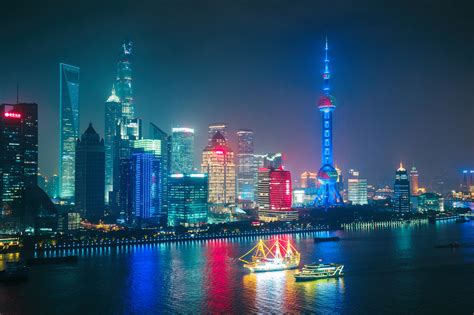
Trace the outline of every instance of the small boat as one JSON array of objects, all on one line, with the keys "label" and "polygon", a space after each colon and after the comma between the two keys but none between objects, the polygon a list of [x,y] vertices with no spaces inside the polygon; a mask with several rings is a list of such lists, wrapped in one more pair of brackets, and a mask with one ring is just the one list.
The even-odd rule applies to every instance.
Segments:
[{"label": "small boat", "polygon": [[340,238],[336,236],[337,237],[315,237],[314,239],[314,243],[325,242],[341,241],[340,240]]},{"label": "small boat", "polygon": [[328,264],[324,264],[320,262],[306,265],[299,271],[294,274],[296,281],[307,281],[321,279],[342,277],[344,274],[343,269],[345,265],[332,263]]},{"label": "small boat", "polygon": [[[247,253],[239,258],[240,261],[244,262],[244,267],[248,269],[251,272],[258,272],[277,271],[294,269],[298,268],[300,260],[300,254],[290,242],[291,241],[282,241],[277,238],[273,242],[269,241],[267,245],[262,239]],[[248,256],[250,256],[250,260],[246,260]]]},{"label": "small boat", "polygon": [[5,270],[1,271],[0,272],[0,282],[18,282],[23,281],[28,279],[29,272],[29,268],[25,266],[24,262],[18,261],[20,262],[8,262],[7,261]]}]

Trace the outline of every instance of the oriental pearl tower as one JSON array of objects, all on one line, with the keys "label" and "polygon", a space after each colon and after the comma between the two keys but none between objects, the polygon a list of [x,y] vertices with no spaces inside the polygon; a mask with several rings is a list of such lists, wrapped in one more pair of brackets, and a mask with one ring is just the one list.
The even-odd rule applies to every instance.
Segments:
[{"label": "oriental pearl tower", "polygon": [[338,190],[337,183],[338,174],[333,164],[332,119],[333,113],[336,107],[335,100],[330,94],[330,84],[329,86],[330,77],[328,53],[328,42],[326,38],[325,49],[325,54],[323,78],[324,82],[323,89],[323,95],[319,98],[318,107],[320,111],[322,120],[322,165],[318,172],[318,179],[319,185],[318,194],[315,202],[317,206],[322,206],[326,208],[334,206],[339,206],[343,204],[342,199]]}]

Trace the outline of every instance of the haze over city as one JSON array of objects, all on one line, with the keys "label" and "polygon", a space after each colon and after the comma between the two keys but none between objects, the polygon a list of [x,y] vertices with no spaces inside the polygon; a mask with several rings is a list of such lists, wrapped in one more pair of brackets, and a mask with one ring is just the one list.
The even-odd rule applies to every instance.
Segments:
[{"label": "haze over city", "polygon": [[329,38],[332,79],[332,93],[336,99],[334,150],[335,162],[341,169],[356,168],[370,181],[391,183],[400,160],[409,167],[417,165],[422,183],[429,186],[435,176],[441,176],[453,186],[459,184],[461,169],[472,167],[474,152],[471,127],[474,110],[473,76],[474,70],[471,7],[461,2],[451,3],[432,1],[381,3],[377,1],[354,4],[346,0],[337,3],[302,1],[289,5],[290,1],[263,1],[147,2],[138,4],[119,1],[83,2],[72,10],[69,4],[57,1],[48,4],[17,2],[3,5],[2,48],[2,71],[7,74],[0,78],[0,98],[6,102],[15,102],[17,82],[20,87],[20,101],[39,103],[39,168],[47,175],[57,174],[59,113],[59,62],[70,63],[81,68],[80,108],[81,134],[91,121],[103,138],[104,105],[116,77],[117,58],[123,39],[130,39],[134,42],[133,70],[135,109],[138,116],[168,131],[175,126],[193,127],[196,131],[196,161],[198,165],[207,140],[207,124],[226,121],[232,134],[231,143],[236,146],[235,133],[240,127],[255,130],[255,152],[283,152],[286,157],[286,166],[295,176],[305,170],[318,170],[320,163],[320,121],[316,104],[321,91],[322,51],[325,37]]}]

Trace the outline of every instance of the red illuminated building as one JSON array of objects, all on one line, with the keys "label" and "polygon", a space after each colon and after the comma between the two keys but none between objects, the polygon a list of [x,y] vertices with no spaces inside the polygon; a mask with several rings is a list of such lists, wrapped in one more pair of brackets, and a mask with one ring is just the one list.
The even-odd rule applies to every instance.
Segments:
[{"label": "red illuminated building", "polygon": [[260,168],[258,172],[258,198],[257,196],[259,219],[265,221],[290,220],[297,220],[297,212],[291,209],[292,201],[292,190],[291,173],[281,167],[276,169],[270,168]]}]

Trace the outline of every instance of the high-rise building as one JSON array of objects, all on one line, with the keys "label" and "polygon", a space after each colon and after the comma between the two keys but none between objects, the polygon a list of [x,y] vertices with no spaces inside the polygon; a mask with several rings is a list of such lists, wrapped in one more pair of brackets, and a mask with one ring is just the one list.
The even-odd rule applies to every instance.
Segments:
[{"label": "high-rise building", "polygon": [[0,216],[15,216],[19,217],[24,215],[24,195],[25,191],[28,187],[37,185],[38,163],[38,117],[37,104],[22,103],[20,104],[4,104],[0,105]]},{"label": "high-rise building", "polygon": [[149,139],[161,141],[161,153],[160,157],[161,177],[161,214],[163,220],[167,214],[168,210],[168,178],[170,174],[171,164],[171,136],[170,136],[154,124],[150,122],[149,135]]},{"label": "high-rise building", "polygon": [[254,133],[250,130],[239,130],[237,133],[238,140],[237,163],[237,199],[240,201],[255,201],[255,176],[257,169],[254,164]]},{"label": "high-rise building", "polygon": [[133,211],[136,218],[140,220],[147,219],[159,219],[165,216],[162,206],[162,169],[161,165],[162,151],[162,144],[161,140],[143,139],[132,141],[133,148],[131,157],[132,163],[132,173],[133,193],[134,198],[133,203]]},{"label": "high-rise building", "polygon": [[394,186],[394,210],[401,212],[410,212],[410,185],[407,172],[402,163],[401,162],[399,167],[396,172],[396,176]]},{"label": "high-rise building", "polygon": [[207,223],[208,213],[208,177],[204,174],[171,174],[169,180],[169,194],[168,198],[169,202],[168,225],[173,226],[183,225],[184,226],[198,226]]},{"label": "high-rise building", "polygon": [[326,207],[339,205],[343,203],[343,201],[338,190],[337,180],[338,176],[337,172],[333,165],[333,132],[332,119],[333,113],[336,107],[335,100],[330,93],[330,87],[329,83],[330,77],[328,53],[328,42],[326,39],[325,48],[325,55],[323,77],[324,82],[323,89],[323,94],[319,100],[318,107],[321,113],[322,125],[322,146],[321,151],[322,155],[321,160],[322,165],[318,172],[318,180],[320,183],[320,188],[316,204]]},{"label": "high-rise building", "polygon": [[349,173],[351,175],[348,179],[348,201],[355,205],[364,205],[368,204],[367,192],[367,179],[363,179],[359,178],[359,172],[351,169]]},{"label": "high-rise building", "polygon": [[171,174],[177,174],[182,173],[189,174],[193,172],[194,166],[194,129],[190,128],[172,128],[171,151]]},{"label": "high-rise building", "polygon": [[301,182],[300,183],[301,188],[313,188],[317,187],[317,173],[315,172],[306,171],[302,173],[300,177]]},{"label": "high-rise building", "polygon": [[79,137],[79,132],[80,128],[79,121],[79,88],[80,68],[71,65],[60,63],[60,94],[59,98],[60,102],[60,140],[59,173],[60,197],[64,199],[71,199],[74,197],[75,180],[75,154],[76,142]]},{"label": "high-rise building", "polygon": [[291,210],[292,202],[292,190],[291,173],[282,169],[260,168],[258,171],[258,180],[257,201],[259,218],[264,221],[289,220],[293,220],[298,218],[297,212]]},{"label": "high-rise building", "polygon": [[420,190],[419,183],[419,175],[417,170],[415,166],[413,166],[410,171],[411,190],[411,194],[415,196],[417,196],[419,193],[419,188]]},{"label": "high-rise building", "polygon": [[57,174],[53,174],[55,175],[51,176],[47,184],[47,193],[50,198],[55,199],[59,198],[59,177]]},{"label": "high-rise building", "polygon": [[117,95],[120,100],[122,104],[122,114],[125,119],[130,119],[135,117],[134,106],[133,92],[132,85],[132,69],[131,65],[132,51],[132,41],[124,41],[122,44],[120,56],[117,67],[117,77],[115,86],[116,88]]},{"label": "high-rise building", "polygon": [[210,145],[212,144],[212,140],[215,134],[218,132],[227,140],[225,141],[229,141],[227,130],[227,125],[224,123],[216,123],[214,124],[209,124],[208,129],[208,145]]},{"label": "high-rise building", "polygon": [[91,123],[87,129],[77,141],[75,165],[75,208],[81,213],[82,217],[86,218],[92,221],[98,221],[104,214],[105,175],[105,155],[104,142],[93,128]]},{"label": "high-rise building", "polygon": [[105,134],[104,138],[105,156],[105,200],[108,204],[109,194],[113,190],[114,168],[114,155],[117,151],[115,147],[117,145],[116,136],[117,129],[122,117],[122,106],[120,100],[116,94],[115,87],[113,87],[112,91],[105,104],[105,121],[104,126]]},{"label": "high-rise building", "polygon": [[211,211],[221,213],[230,213],[230,210],[235,203],[235,195],[236,191],[235,182],[235,172],[234,153],[221,133],[217,132],[213,137],[211,143],[203,150],[201,170],[208,176],[209,190],[208,200],[210,204]]}]

